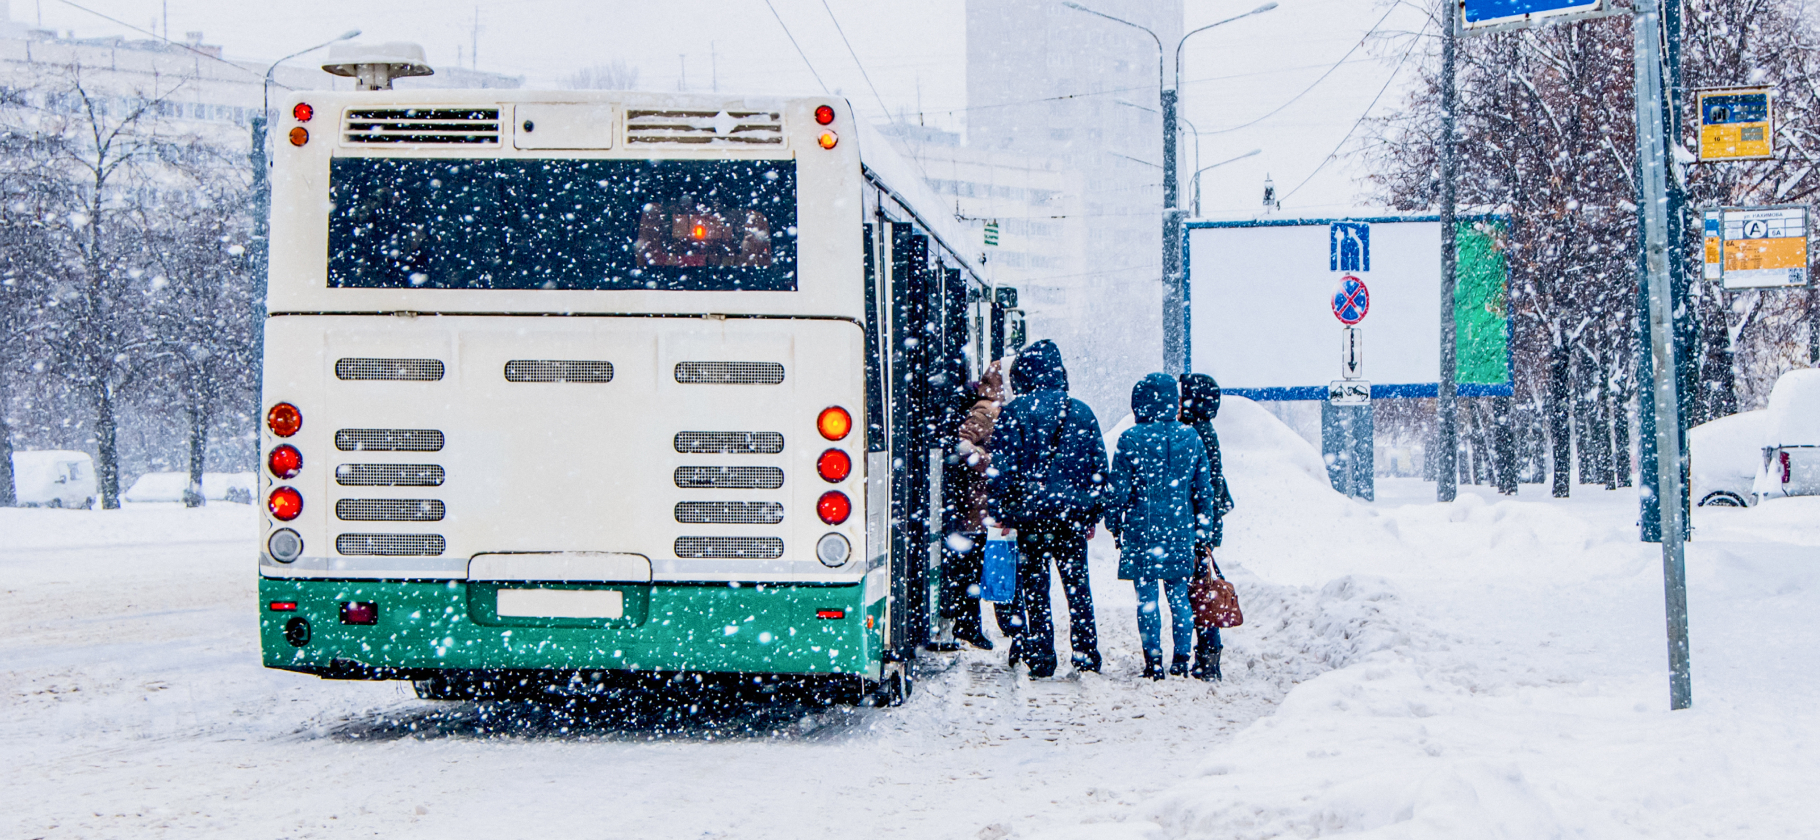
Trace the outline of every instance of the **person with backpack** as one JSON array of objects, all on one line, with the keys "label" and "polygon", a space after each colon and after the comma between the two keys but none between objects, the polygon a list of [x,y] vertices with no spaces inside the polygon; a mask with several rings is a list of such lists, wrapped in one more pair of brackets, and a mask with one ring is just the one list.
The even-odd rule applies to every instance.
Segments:
[{"label": "person with backpack", "polygon": [[1050,604],[1050,570],[1052,563],[1062,578],[1071,624],[1072,663],[1077,670],[1098,672],[1101,663],[1087,567],[1087,543],[1100,516],[1107,461],[1104,442],[1097,419],[1086,403],[1069,397],[1067,374],[1058,347],[1050,340],[1040,340],[1021,352],[1012,368],[1012,387],[1020,395],[1005,407],[992,434],[988,500],[989,516],[998,527],[1017,530],[1019,599],[1024,611],[1024,627],[1011,646],[1010,665],[1023,661],[1034,678],[1053,676],[1057,665]]},{"label": "person with backpack", "polygon": [[1216,500],[1206,451],[1195,432],[1179,422],[1178,383],[1173,376],[1153,372],[1133,388],[1132,407],[1137,424],[1119,436],[1106,497],[1106,522],[1120,547],[1119,578],[1133,581],[1138,597],[1137,618],[1145,665],[1143,677],[1164,680],[1159,587],[1169,605],[1174,657],[1166,673],[1187,677],[1194,638],[1194,621],[1188,586],[1196,568],[1196,548],[1215,521]]},{"label": "person with backpack", "polygon": [[[1234,501],[1224,476],[1218,437],[1212,422],[1218,413],[1222,392],[1215,379],[1208,374],[1190,373],[1181,375],[1181,422],[1193,429],[1201,441],[1208,457],[1215,500],[1213,520],[1210,528],[1206,528],[1196,550],[1198,562],[1195,578],[1215,575],[1213,550],[1221,545],[1224,515],[1233,509]],[[1207,625],[1196,627],[1195,663],[1190,673],[1200,680],[1215,681],[1222,678],[1220,663],[1222,647],[1218,626]]]}]

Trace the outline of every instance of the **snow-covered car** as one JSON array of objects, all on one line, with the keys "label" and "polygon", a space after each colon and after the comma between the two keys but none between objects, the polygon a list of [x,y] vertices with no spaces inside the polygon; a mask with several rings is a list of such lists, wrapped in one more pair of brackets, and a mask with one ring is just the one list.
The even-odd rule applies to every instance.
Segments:
[{"label": "snow-covered car", "polygon": [[[182,502],[189,480],[188,472],[158,472],[141,475],[122,496],[123,501],[131,503],[169,503]],[[251,504],[256,477],[251,473],[203,473],[203,495],[206,500]]]},{"label": "snow-covered car", "polygon": [[1755,504],[1757,500],[1753,487],[1762,462],[1764,431],[1768,416],[1766,410],[1755,410],[1732,415],[1694,427],[1688,431],[1688,441],[1693,501],[1696,505],[1707,506],[1742,507]]},{"label": "snow-covered car", "polygon": [[1766,412],[1767,417],[1762,442],[1760,465],[1752,488],[1762,498],[1820,494],[1820,369],[1801,369],[1782,374],[1773,389]]},{"label": "snow-covered car", "polygon": [[13,472],[17,503],[26,506],[81,508],[91,507],[96,497],[96,480],[91,455],[78,451],[47,450],[43,451],[15,451],[12,455]]}]

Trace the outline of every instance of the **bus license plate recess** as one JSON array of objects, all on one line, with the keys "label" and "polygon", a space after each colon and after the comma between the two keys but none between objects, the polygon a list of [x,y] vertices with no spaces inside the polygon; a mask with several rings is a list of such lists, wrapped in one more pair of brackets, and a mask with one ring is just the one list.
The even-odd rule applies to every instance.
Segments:
[{"label": "bus license plate recess", "polygon": [[651,575],[650,561],[642,555],[600,552],[482,553],[469,561],[469,617],[480,625],[595,628],[633,627],[642,624],[648,611]]}]

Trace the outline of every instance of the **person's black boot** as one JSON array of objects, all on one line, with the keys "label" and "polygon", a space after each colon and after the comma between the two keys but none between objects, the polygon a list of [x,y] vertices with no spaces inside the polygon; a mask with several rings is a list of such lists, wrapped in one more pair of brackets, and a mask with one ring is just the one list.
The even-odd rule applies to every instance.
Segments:
[{"label": "person's black boot", "polygon": [[1221,648],[1215,644],[1211,634],[1201,634],[1197,640],[1194,665],[1190,673],[1197,679],[1208,681],[1220,679],[1219,657]]},{"label": "person's black boot", "polygon": [[963,641],[979,649],[989,651],[994,649],[994,644],[983,632],[978,626],[969,626],[957,623],[954,632],[954,637],[958,640]]},{"label": "person's black boot", "polygon": [[1144,655],[1145,666],[1142,676],[1148,679],[1159,681],[1165,679],[1165,672],[1161,662],[1160,654],[1154,654],[1145,650]]},{"label": "person's black boot", "polygon": [[1184,677],[1188,676],[1191,657],[1187,655],[1178,655],[1173,660],[1168,670],[1168,675],[1176,677]]}]

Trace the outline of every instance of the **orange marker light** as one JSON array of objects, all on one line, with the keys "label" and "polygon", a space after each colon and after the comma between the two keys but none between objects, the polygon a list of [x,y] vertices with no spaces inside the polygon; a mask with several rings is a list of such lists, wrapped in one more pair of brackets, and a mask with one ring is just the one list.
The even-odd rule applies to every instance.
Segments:
[{"label": "orange marker light", "polygon": [[268,427],[277,437],[289,437],[297,433],[301,426],[301,413],[293,404],[282,402],[276,404],[268,411],[267,420]]},{"label": "orange marker light", "polygon": [[309,133],[305,128],[298,126],[291,129],[288,135],[290,143],[294,146],[302,147],[309,141]]},{"label": "orange marker light", "polygon": [[311,120],[313,116],[313,107],[306,103],[297,103],[293,108],[292,112],[294,119],[300,122],[307,122]]},{"label": "orange marker light", "polygon": [[829,440],[842,440],[850,433],[852,426],[852,418],[845,409],[838,406],[833,406],[823,410],[817,418],[817,429],[823,437]]},{"label": "orange marker light", "polygon": [[838,144],[838,137],[833,131],[824,131],[819,136],[817,141],[821,148],[831,150]]}]

